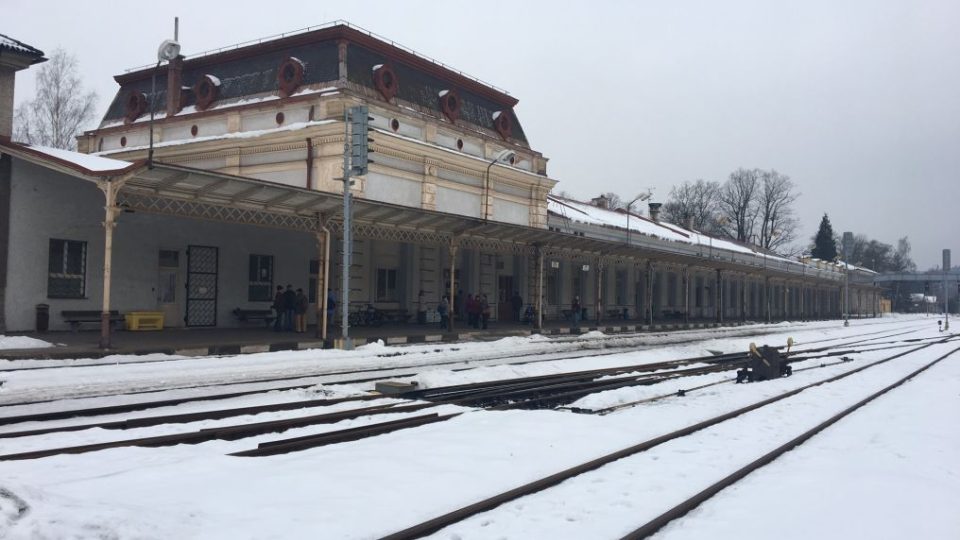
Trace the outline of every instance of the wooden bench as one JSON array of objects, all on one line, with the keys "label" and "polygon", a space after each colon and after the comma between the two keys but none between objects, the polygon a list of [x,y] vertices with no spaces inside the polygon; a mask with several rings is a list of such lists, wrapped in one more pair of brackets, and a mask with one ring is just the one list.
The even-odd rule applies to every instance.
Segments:
[{"label": "wooden bench", "polygon": [[[60,315],[64,321],[70,325],[72,331],[78,331],[82,323],[101,323],[101,311],[91,310],[63,310]],[[111,325],[122,322],[126,319],[116,310],[109,311]]]},{"label": "wooden bench", "polygon": [[606,315],[608,319],[621,319],[625,320],[629,318],[629,313],[628,308],[622,308],[618,309],[606,309]]},{"label": "wooden bench", "polygon": [[269,327],[276,317],[272,309],[246,309],[236,308],[233,312],[234,316],[241,322],[253,321],[260,320],[264,321],[265,325]]},{"label": "wooden bench", "polygon": [[684,320],[684,314],[682,311],[672,310],[664,310],[661,312],[663,320]]}]

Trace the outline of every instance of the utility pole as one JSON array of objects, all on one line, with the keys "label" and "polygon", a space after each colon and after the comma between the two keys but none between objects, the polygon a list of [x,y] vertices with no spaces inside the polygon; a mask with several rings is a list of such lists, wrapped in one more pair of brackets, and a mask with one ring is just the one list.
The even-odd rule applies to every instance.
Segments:
[{"label": "utility pole", "polygon": [[350,177],[367,175],[368,167],[369,142],[373,142],[369,137],[369,112],[367,106],[355,106],[344,111],[345,133],[343,175],[343,243],[342,263],[343,261],[341,304],[342,328],[342,348],[352,349],[352,341],[349,335],[349,311],[350,271],[352,255],[352,196],[350,188],[354,184]]},{"label": "utility pole", "polygon": [[944,331],[949,331],[949,300],[948,302],[949,295],[947,285],[948,274],[951,267],[951,249],[943,249],[942,255],[943,261],[943,286],[942,288],[944,296],[944,312],[945,318]]},{"label": "utility pole", "polygon": [[844,326],[849,326],[849,283],[850,279],[849,274],[849,259],[851,252],[854,238],[852,232],[844,232],[842,238],[842,244],[843,256],[846,272],[845,272],[844,295]]}]

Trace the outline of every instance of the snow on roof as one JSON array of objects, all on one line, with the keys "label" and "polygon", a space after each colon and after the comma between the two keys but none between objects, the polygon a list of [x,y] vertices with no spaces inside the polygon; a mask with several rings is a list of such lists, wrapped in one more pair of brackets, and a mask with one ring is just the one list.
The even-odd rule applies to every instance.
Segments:
[{"label": "snow on roof", "polygon": [[[259,97],[249,97],[232,100],[228,100],[217,102],[204,111],[224,110],[242,106],[281,100],[278,94]],[[99,130],[132,124],[149,123],[151,117],[146,114],[129,123],[124,120],[103,121],[97,129],[84,132],[88,134],[94,133]],[[298,90],[295,95],[300,96],[310,94],[332,95],[339,92],[338,87],[324,87],[322,88],[309,88]],[[184,107],[172,117],[174,119],[198,112],[195,105]],[[159,121],[167,117],[165,109],[154,113],[154,121]],[[219,79],[212,76],[219,86]]]},{"label": "snow on roof", "polygon": [[[629,230],[637,233],[662,239],[699,245],[754,255],[763,255],[762,250],[756,249],[725,239],[717,238],[662,221],[654,221],[644,217],[617,211],[604,209],[582,202],[551,196],[548,196],[548,211],[576,222],[617,228],[627,230],[629,223]],[[795,261],[772,255],[767,256],[772,259],[779,259],[791,262]]]},{"label": "snow on roof", "polygon": [[44,53],[38,49],[0,33],[0,49],[8,49],[18,53],[24,54],[37,57],[42,57]]},{"label": "snow on roof", "polygon": [[[254,138],[269,134],[291,131],[296,131],[310,127],[329,124],[337,122],[338,120],[326,119],[313,121],[291,123],[281,127],[258,130],[235,132],[209,136],[195,137],[188,139],[179,139],[161,142],[154,144],[154,149],[159,148],[204,142],[216,140]],[[101,156],[138,150],[147,149],[148,145],[142,145],[133,147],[125,147],[98,152],[92,155]],[[109,161],[119,161],[110,158]]]},{"label": "snow on roof", "polygon": [[108,158],[65,150],[41,146],[28,146],[29,149],[56,159],[70,163],[92,172],[111,172],[128,168],[133,164],[132,162]]}]

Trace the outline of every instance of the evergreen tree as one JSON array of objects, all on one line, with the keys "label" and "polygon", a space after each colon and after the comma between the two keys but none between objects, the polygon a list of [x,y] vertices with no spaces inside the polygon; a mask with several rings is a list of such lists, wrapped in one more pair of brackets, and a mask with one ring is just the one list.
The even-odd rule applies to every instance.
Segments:
[{"label": "evergreen tree", "polygon": [[813,240],[814,244],[811,252],[811,256],[822,260],[833,261],[837,256],[838,252],[833,230],[827,214],[824,214],[817,233]]}]

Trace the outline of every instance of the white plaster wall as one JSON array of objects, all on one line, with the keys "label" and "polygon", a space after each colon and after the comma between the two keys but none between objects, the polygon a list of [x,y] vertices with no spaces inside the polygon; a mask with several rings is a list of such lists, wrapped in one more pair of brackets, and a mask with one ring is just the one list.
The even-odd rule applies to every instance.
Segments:
[{"label": "white plaster wall", "polygon": [[479,195],[465,192],[441,186],[438,186],[436,196],[436,209],[439,211],[471,217],[480,217],[480,213],[481,199]]},{"label": "white plaster wall", "polygon": [[[14,159],[7,297],[4,307],[9,331],[25,331],[34,329],[35,304],[50,304],[52,329],[65,329],[60,310],[97,310],[101,309],[103,256],[103,195],[94,185],[22,162]],[[217,246],[219,250],[218,303],[217,326],[237,326],[231,311],[237,307],[267,309],[271,302],[247,302],[248,259],[250,254],[274,255],[274,284],[308,288],[309,260],[317,256],[313,237],[305,233],[135,213],[125,213],[120,216],[114,239],[112,309],[122,311],[157,309],[156,293],[159,249],[170,249],[180,251],[181,288],[185,278],[187,245]],[[85,299],[47,299],[47,271],[49,238],[87,241]]]},{"label": "white plaster wall", "polygon": [[272,182],[298,187],[305,187],[306,183],[306,163],[299,163],[292,165],[285,165],[291,169],[278,171],[274,170],[257,170],[254,168],[246,168],[242,171],[243,175]]},{"label": "white plaster wall", "polygon": [[526,205],[504,200],[494,199],[493,206],[493,218],[498,221],[522,225],[529,225],[529,210]]},{"label": "white plaster wall", "polygon": [[420,182],[374,172],[367,172],[364,188],[364,198],[418,208],[421,206],[422,187]]}]

